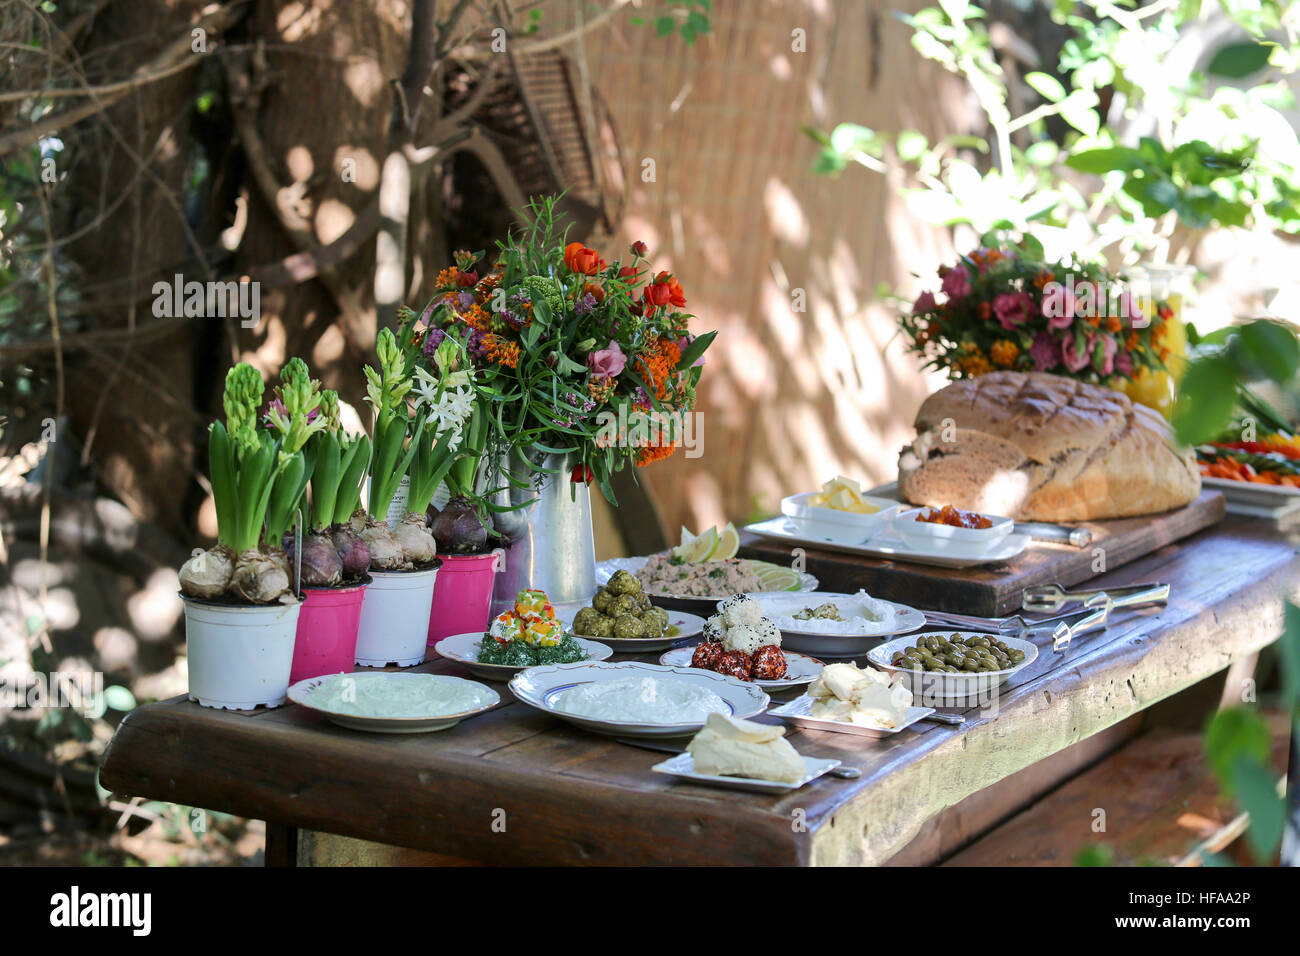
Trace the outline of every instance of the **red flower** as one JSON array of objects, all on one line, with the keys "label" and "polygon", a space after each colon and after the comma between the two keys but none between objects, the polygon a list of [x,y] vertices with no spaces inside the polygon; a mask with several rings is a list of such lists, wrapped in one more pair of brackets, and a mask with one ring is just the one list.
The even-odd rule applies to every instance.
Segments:
[{"label": "red flower", "polygon": [[591,468],[580,463],[573,468],[571,474],[571,483],[590,483],[594,477],[594,473]]},{"label": "red flower", "polygon": [[572,242],[565,247],[564,256],[565,264],[572,272],[587,275],[595,275],[605,264],[593,249],[586,248],[581,242]]},{"label": "red flower", "polygon": [[647,245],[642,241],[638,240],[631,245],[631,251],[633,255],[639,258],[643,258],[647,255],[648,249]]},{"label": "red flower", "polygon": [[667,272],[660,272],[654,279],[643,291],[643,298],[646,304],[651,307],[657,307],[666,306],[670,304],[678,308],[685,307],[686,301],[683,289],[671,274]]},{"label": "red flower", "polygon": [[465,288],[475,286],[479,280],[476,270],[460,271],[456,273],[456,283],[458,287]]}]

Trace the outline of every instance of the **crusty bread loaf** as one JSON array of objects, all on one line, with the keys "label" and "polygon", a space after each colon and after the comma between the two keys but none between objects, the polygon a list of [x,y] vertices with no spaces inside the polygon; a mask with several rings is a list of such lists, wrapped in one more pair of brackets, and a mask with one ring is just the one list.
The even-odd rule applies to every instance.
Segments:
[{"label": "crusty bread loaf", "polygon": [[1168,424],[1158,413],[1115,390],[1048,374],[1002,371],[954,383],[927,398],[914,420],[919,437],[899,455],[899,489],[906,501],[931,506],[949,504],[965,509],[1032,520],[1067,521],[1113,518],[1158,512],[1186,505],[1200,494],[1200,476],[1191,451],[1177,447]]}]

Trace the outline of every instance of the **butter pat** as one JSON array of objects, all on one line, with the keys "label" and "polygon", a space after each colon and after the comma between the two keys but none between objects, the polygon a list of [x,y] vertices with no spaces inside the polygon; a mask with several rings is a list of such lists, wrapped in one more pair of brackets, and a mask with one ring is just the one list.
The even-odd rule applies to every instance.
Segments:
[{"label": "butter pat", "polygon": [[911,692],[901,683],[892,684],[889,676],[873,669],[864,670],[851,663],[828,664],[809,688],[808,694],[813,700],[809,715],[817,718],[888,730],[897,727],[904,719],[913,699]]},{"label": "butter pat", "polygon": [[849,512],[864,514],[872,514],[878,511],[878,508],[864,501],[860,482],[838,475],[836,478],[823,484],[822,493],[810,499],[810,503],[814,505]]},{"label": "butter pat", "polygon": [[785,727],[737,719],[718,713],[708,715],[705,726],[696,734],[685,750],[692,755],[695,772],[708,775],[738,777],[785,782],[794,782],[806,775],[805,761],[784,738]]}]

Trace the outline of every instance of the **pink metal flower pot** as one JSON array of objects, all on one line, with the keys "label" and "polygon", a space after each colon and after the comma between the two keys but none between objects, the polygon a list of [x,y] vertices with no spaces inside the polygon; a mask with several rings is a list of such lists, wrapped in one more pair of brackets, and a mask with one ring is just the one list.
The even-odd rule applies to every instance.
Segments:
[{"label": "pink metal flower pot", "polygon": [[443,562],[435,587],[426,643],[431,646],[446,637],[458,634],[486,631],[491,614],[491,601],[495,576],[500,555],[496,551],[482,555],[440,555]]},{"label": "pink metal flower pot", "polygon": [[338,588],[304,589],[304,598],[298,622],[290,679],[290,684],[308,678],[337,673],[351,673],[354,669],[359,624],[366,583],[354,587]]}]

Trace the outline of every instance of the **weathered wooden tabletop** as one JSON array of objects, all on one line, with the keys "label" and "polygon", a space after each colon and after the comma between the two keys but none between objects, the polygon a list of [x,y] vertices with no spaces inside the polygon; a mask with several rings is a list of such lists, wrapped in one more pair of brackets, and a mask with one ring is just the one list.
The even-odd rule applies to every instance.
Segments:
[{"label": "weathered wooden tabletop", "polygon": [[[824,778],[786,797],[684,785],[648,769],[667,757],[586,733],[514,701],[502,684],[503,705],[446,732],[408,736],[371,735],[338,728],[296,706],[245,715],[201,708],[180,698],[140,707],[123,721],[105,756],[100,781],[118,794],[166,800],[299,827],[481,861],[520,864],[867,864],[885,862],[912,839],[928,819],[975,792],[1112,725],[1272,642],[1281,632],[1284,597],[1300,592],[1300,566],[1293,546],[1263,522],[1230,517],[1215,528],[1160,550],[1096,579],[1106,585],[1158,580],[1172,584],[1172,601],[1162,612],[1122,612],[1105,632],[1085,636],[1064,656],[1045,647],[1036,662],[1005,688],[995,714],[973,708],[960,728],[924,723],[885,740],[822,732],[791,731],[790,740],[805,755],[836,757],[863,770],[859,780]],[[434,659],[423,670],[469,676],[459,664]]]}]

